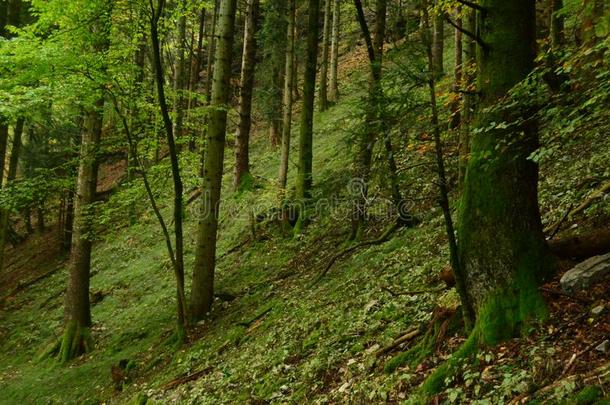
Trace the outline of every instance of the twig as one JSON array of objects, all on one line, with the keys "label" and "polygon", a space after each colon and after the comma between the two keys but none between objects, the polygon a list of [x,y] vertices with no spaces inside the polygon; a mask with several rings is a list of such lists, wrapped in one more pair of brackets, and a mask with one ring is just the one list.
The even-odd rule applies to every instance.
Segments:
[{"label": "twig", "polygon": [[561,219],[554,225],[554,229],[550,236],[548,237],[548,241],[549,240],[553,239],[560,230],[562,225],[569,216],[571,213],[574,206],[574,203],[572,203]]},{"label": "twig", "polygon": [[588,352],[600,344],[602,342],[597,342],[599,343],[593,343],[589,345],[584,349],[577,353],[574,353],[566,365],[561,375],[560,374],[560,378],[564,377],[570,370],[574,364],[575,360],[584,354]]},{"label": "twig", "polygon": [[487,11],[485,8],[476,3],[466,0],[457,0],[457,2],[461,4],[479,11],[486,13]]},{"label": "twig", "polygon": [[413,327],[408,330],[398,338],[396,339],[389,345],[377,350],[375,353],[375,357],[380,357],[392,351],[399,346],[405,343],[410,341],[416,337],[421,334],[421,327]]},{"label": "twig", "polygon": [[267,314],[274,308],[270,307],[250,320],[241,322],[238,323],[239,326],[243,326],[247,328],[249,327],[255,322],[267,315]]}]

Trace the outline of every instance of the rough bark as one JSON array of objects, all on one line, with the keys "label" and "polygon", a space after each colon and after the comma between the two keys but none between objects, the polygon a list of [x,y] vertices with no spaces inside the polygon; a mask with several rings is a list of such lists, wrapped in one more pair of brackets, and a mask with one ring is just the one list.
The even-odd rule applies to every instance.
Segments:
[{"label": "rough bark", "polygon": [[[299,150],[299,166],[297,178],[296,196],[298,200],[303,201],[310,197],[313,180],[312,171],[313,147],[313,120],[316,76],[318,45],[319,24],[318,20],[320,9],[320,0],[308,0],[308,17],[307,48],[305,66],[303,90],[303,106],[300,119]],[[301,213],[299,222],[296,231],[297,233],[302,224],[303,214]]]},{"label": "rough bark", "polygon": [[287,45],[285,74],[283,116],[282,134],[281,157],[279,171],[279,186],[282,197],[285,191],[287,180],[292,126],[293,88],[296,74],[294,66],[295,58],[295,39],[296,17],[296,0],[290,0],[289,5],[289,20],[287,31]]},{"label": "rough bark", "polygon": [[330,64],[330,73],[329,84],[328,101],[332,103],[336,103],[339,97],[338,78],[339,40],[340,42],[340,26],[341,0],[334,0],[333,7],[333,15],[332,26],[331,41]]},{"label": "rough bark", "polygon": [[249,140],[250,140],[252,100],[255,68],[256,48],[256,38],[259,0],[249,0],[247,7],[244,35],[243,53],[240,83],[239,112],[239,121],[236,138],[235,151],[235,157],[236,161],[235,165],[233,186],[234,190],[238,190],[245,176],[249,176]]},{"label": "rough bark", "polygon": [[[527,157],[538,147],[538,135],[536,125],[530,122],[518,130],[494,128],[473,133],[471,158],[468,164],[460,210],[460,223],[458,231],[460,265],[464,275],[467,294],[476,315],[475,335],[479,343],[493,344],[518,334],[529,320],[546,314],[546,306],[538,290],[538,282],[550,265],[550,258],[543,234],[538,205],[538,166]],[[484,0],[479,3],[487,12],[479,14],[479,30],[482,40],[489,47],[478,51],[478,85],[480,93],[475,126],[479,128],[489,128],[492,122],[503,122],[526,117],[516,109],[490,112],[489,107],[505,96],[510,89],[526,77],[534,67],[535,25],[535,6],[532,0]]]},{"label": "rough bark", "polygon": [[330,16],[331,12],[331,0],[325,0],[323,34],[322,43],[322,56],[320,65],[320,76],[319,97],[318,102],[320,111],[324,111],[328,109],[328,81],[329,59],[329,53],[331,20]]},{"label": "rough bark", "polygon": [[198,226],[195,263],[193,274],[191,301],[191,309],[194,320],[201,320],[211,308],[213,302],[214,280],[218,219],[224,157],[227,117],[226,105],[229,101],[232,53],[236,7],[237,0],[221,0],[219,15],[219,29],[218,44],[216,49],[210,114],[204,163],[204,171],[202,205]]}]

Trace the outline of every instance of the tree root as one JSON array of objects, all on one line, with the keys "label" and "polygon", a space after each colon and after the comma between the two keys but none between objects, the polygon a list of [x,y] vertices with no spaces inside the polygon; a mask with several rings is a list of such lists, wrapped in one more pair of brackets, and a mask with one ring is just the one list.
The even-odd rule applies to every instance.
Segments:
[{"label": "tree root", "polygon": [[90,352],[93,347],[93,342],[91,337],[89,328],[81,325],[75,321],[71,321],[66,324],[59,348],[58,358],[60,362],[65,363],[83,354]]}]

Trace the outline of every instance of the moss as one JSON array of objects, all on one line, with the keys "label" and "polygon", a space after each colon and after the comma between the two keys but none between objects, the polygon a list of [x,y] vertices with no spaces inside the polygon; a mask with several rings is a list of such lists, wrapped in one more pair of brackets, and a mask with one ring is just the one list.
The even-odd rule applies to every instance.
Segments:
[{"label": "moss", "polygon": [[570,399],[566,401],[566,405],[568,403],[578,405],[587,405],[598,404],[603,395],[603,389],[599,386],[595,385],[593,386],[588,386],[584,388]]},{"label": "moss", "polygon": [[59,351],[59,359],[63,364],[83,354],[90,352],[93,346],[92,339],[90,333],[89,328],[83,326],[79,323],[75,321],[71,321],[66,324]]}]

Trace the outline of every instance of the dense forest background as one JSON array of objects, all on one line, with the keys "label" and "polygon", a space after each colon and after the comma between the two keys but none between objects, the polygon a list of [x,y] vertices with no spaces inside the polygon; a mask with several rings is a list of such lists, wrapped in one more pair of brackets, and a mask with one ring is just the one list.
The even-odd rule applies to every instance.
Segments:
[{"label": "dense forest background", "polygon": [[351,403],[602,404],[610,401],[610,113],[610,3],[602,0],[7,0],[0,3],[0,403],[193,403]]}]

